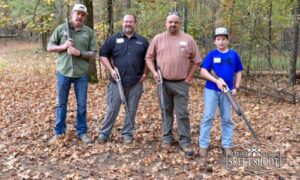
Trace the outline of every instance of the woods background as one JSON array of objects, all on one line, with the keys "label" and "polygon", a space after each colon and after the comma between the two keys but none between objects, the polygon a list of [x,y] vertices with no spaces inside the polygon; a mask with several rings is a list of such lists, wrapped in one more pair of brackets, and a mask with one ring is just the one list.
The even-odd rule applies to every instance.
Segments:
[{"label": "woods background", "polygon": [[[296,94],[295,89],[297,74],[300,78],[300,72],[295,71],[300,68],[300,63],[296,61],[299,54],[299,40],[300,0],[254,0],[250,1],[238,0],[93,0],[76,1],[72,0],[0,0],[0,33],[1,41],[11,38],[30,41],[37,40],[41,43],[41,46],[45,51],[50,34],[57,25],[63,23],[65,18],[70,12],[75,2],[85,4],[88,8],[89,13],[88,20],[86,24],[95,30],[97,35],[97,41],[100,46],[108,36],[120,30],[122,19],[125,13],[132,13],[136,15],[138,20],[137,27],[137,32],[145,36],[150,40],[157,34],[165,30],[164,24],[167,13],[171,11],[175,11],[179,12],[182,20],[182,30],[192,35],[196,40],[201,51],[204,55],[214,47],[213,40],[213,34],[216,27],[224,26],[229,28],[231,48],[235,49],[240,53],[246,70],[247,80],[252,76],[249,75],[255,75],[255,78],[246,83],[245,89],[256,92],[259,94],[265,94],[291,102],[296,103],[299,99]],[[91,61],[90,82],[98,82],[98,77],[102,78],[102,68],[96,68],[98,63]],[[289,78],[285,82],[291,86],[287,89],[285,85],[281,85],[279,76],[284,76]],[[265,81],[265,75],[271,77],[270,81]],[[261,85],[268,85],[266,91]],[[97,75],[97,69],[101,70]]]},{"label": "woods background", "polygon": [[[90,9],[87,24],[96,31],[98,48],[110,34],[120,31],[123,14],[130,12],[137,16],[137,32],[147,37],[150,41],[156,34],[165,31],[165,20],[169,11],[179,11],[182,22],[182,30],[192,35],[197,42],[199,49],[204,55],[214,47],[213,42],[214,28],[221,26],[229,27],[230,35],[230,46],[238,51],[242,58],[245,69],[241,90],[237,98],[261,141],[272,145],[268,151],[281,153],[285,159],[284,165],[275,171],[266,169],[265,173],[257,174],[246,172],[247,168],[241,167],[228,171],[219,163],[222,156],[220,144],[221,132],[218,113],[212,131],[212,140],[208,163],[213,168],[209,169],[198,156],[198,147],[199,125],[203,109],[202,97],[204,82],[197,73],[190,89],[190,102],[189,106],[193,147],[196,151],[196,158],[192,160],[185,159],[178,146],[166,151],[160,149],[161,137],[161,120],[155,84],[151,76],[145,82],[144,94],[139,107],[133,147],[129,148],[124,147],[120,133],[124,116],[124,109],[120,114],[112,134],[111,141],[104,145],[93,145],[85,146],[77,141],[75,124],[76,104],[74,92],[70,91],[67,122],[68,131],[61,144],[49,146],[48,141],[52,137],[55,121],[56,81],[55,54],[45,52],[49,37],[56,26],[64,22],[65,17],[70,14],[75,1],[65,0],[0,0],[0,179],[143,179],[299,179],[300,175],[300,113],[299,94],[300,90],[299,29],[300,0],[130,0],[87,0],[81,1]],[[91,137],[96,139],[105,111],[105,102],[107,79],[107,73],[98,60],[91,62],[90,81],[99,83],[90,84],[88,95],[88,111],[87,120]],[[234,113],[235,129],[234,144],[243,144],[251,140],[251,136],[242,120]],[[173,133],[177,132],[176,122]]]}]

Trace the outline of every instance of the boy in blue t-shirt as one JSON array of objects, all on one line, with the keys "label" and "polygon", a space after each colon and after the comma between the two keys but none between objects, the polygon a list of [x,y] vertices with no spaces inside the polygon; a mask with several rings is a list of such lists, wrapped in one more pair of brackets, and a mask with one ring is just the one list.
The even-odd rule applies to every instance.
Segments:
[{"label": "boy in blue t-shirt", "polygon": [[[223,89],[226,84],[231,91],[234,96],[239,89],[241,81],[243,67],[240,58],[238,54],[235,50],[228,49],[229,40],[228,39],[228,30],[223,27],[215,29],[215,34],[214,43],[218,49],[211,50],[205,58],[201,66],[201,76],[207,79],[204,91],[204,111],[200,129],[199,145],[200,147],[200,156],[205,157],[207,156],[207,150],[209,146],[210,142],[210,133],[215,114],[217,107],[219,107],[220,111],[222,130],[222,146],[224,149],[226,155],[230,155],[232,153],[231,148],[233,144],[233,138],[234,124],[232,120],[231,109],[231,105],[226,96],[222,91],[225,89]],[[217,79],[210,74],[211,69],[221,78]]]}]

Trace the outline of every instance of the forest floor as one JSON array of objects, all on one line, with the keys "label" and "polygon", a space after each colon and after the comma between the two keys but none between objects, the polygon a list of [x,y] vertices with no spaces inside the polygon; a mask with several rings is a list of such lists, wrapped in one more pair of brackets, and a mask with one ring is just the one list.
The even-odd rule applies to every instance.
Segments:
[{"label": "forest floor", "polygon": [[[202,98],[204,81],[195,79],[190,89],[190,101],[189,108],[190,112],[192,144],[196,153],[194,158],[185,157],[178,145],[165,151],[160,148],[161,140],[161,119],[155,84],[151,79],[145,80],[144,91],[137,114],[134,141],[133,145],[124,145],[122,141],[121,132],[124,115],[124,109],[122,108],[112,133],[111,140],[104,144],[92,144],[86,145],[77,140],[75,127],[76,105],[73,89],[70,94],[68,108],[66,135],[57,143],[49,145],[49,140],[52,136],[55,122],[56,86],[55,54],[41,51],[36,43],[10,42],[5,46],[0,43],[0,179],[141,179],[280,179],[300,179],[300,104],[293,105],[286,102],[262,96],[258,104],[257,95],[242,90],[237,97],[259,138],[258,142],[253,141],[251,135],[242,119],[235,114],[232,116],[235,122],[234,149],[235,154],[232,159],[227,159],[223,156],[220,143],[221,135],[219,114],[217,114],[212,130],[212,139],[209,153],[207,159],[200,158],[198,145],[199,127],[203,109],[203,103]],[[88,108],[87,121],[89,129],[88,133],[95,140],[104,117],[106,105],[105,100],[108,80],[104,79],[98,83],[89,85],[88,96]],[[177,126],[175,122],[173,133],[178,140]],[[252,165],[248,164],[252,158]]]}]

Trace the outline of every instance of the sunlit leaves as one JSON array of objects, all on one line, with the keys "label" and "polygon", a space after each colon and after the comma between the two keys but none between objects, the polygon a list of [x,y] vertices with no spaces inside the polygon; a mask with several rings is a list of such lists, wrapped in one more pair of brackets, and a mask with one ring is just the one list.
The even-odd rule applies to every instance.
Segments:
[{"label": "sunlit leaves", "polygon": [[45,2],[49,5],[54,4],[55,0],[44,0],[44,2]]},{"label": "sunlit leaves", "polygon": [[0,2],[0,27],[3,27],[10,23],[11,19],[9,12],[9,6],[7,2],[2,0]]},{"label": "sunlit leaves", "polygon": [[[41,33],[48,33],[52,31],[54,27],[58,25],[63,17],[59,17],[65,14],[67,7],[73,5],[75,1],[73,0],[62,0],[58,1],[52,0],[41,0],[43,1],[35,0],[30,0],[26,1],[20,0],[9,1],[8,5],[0,2],[0,7],[13,7],[15,8],[7,10],[7,15],[11,15],[11,19],[15,19],[14,24],[19,24],[23,23],[27,25],[25,30]],[[0,17],[0,23],[2,24],[8,20],[3,17]],[[65,13],[58,14],[56,13],[61,11]],[[59,10],[62,6],[64,9]]]}]

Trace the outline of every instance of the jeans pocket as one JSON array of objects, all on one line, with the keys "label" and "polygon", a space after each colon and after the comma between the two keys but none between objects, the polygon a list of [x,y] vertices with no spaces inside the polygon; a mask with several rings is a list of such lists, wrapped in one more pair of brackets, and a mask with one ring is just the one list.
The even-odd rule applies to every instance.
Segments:
[{"label": "jeans pocket", "polygon": [[131,111],[136,111],[138,107],[138,104],[143,93],[143,87],[142,83],[138,82],[133,88],[131,91],[133,91],[129,94],[131,94],[129,99],[127,100],[130,102],[128,102],[130,110]]}]

